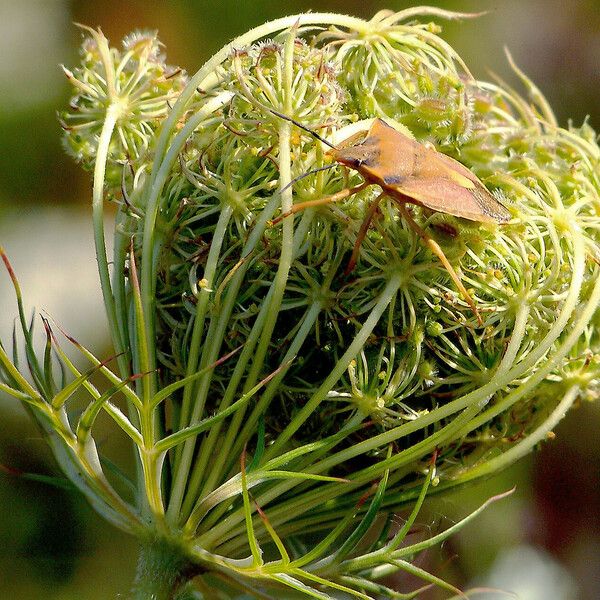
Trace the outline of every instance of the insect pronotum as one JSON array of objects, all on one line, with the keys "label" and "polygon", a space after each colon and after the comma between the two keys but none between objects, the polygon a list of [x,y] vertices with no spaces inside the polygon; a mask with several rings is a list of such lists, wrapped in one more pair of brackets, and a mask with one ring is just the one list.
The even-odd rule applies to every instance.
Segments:
[{"label": "insect pronotum", "polygon": [[379,185],[383,191],[372,203],[360,228],[347,271],[351,271],[356,263],[362,241],[383,197],[388,196],[395,200],[401,214],[407,223],[439,259],[481,324],[482,320],[473,300],[437,242],[430,237],[415,221],[405,204],[412,204],[428,208],[435,211],[479,222],[501,224],[510,220],[511,214],[486,188],[472,172],[459,162],[403,134],[379,118],[375,119],[361,142],[352,145],[355,136],[338,148],[308,128],[288,116],[271,109],[274,114],[292,123],[311,134],[330,148],[330,156],[338,163],[356,170],[365,180],[359,185],[322,198],[297,204],[288,212],[280,216],[274,223],[304,209],[342,200],[357,193],[370,185]]}]

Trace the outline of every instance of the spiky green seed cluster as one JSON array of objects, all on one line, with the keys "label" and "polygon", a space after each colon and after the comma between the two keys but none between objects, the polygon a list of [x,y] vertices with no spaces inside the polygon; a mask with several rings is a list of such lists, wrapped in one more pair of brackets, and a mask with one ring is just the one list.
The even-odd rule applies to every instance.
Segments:
[{"label": "spiky green seed cluster", "polygon": [[86,169],[93,169],[101,131],[109,110],[113,112],[117,122],[115,135],[111,141],[109,151],[109,168],[117,184],[120,180],[122,168],[118,166],[128,162],[138,165],[147,158],[146,154],[151,139],[173,103],[185,85],[187,79],[184,70],[167,66],[156,32],[136,32],[124,38],[121,49],[109,48],[106,39],[100,32],[86,27],[82,27],[90,36],[85,38],[80,50],[81,64],[73,70],[63,68],[65,74],[75,89],[75,94],[71,99],[68,110],[61,112],[59,116],[65,133],[63,139],[65,148]]},{"label": "spiky green seed cluster", "polygon": [[[269,110],[280,112],[286,111],[286,95],[291,96],[291,112],[288,116],[295,119],[311,129],[325,134],[329,130],[337,128],[347,119],[343,113],[346,96],[337,79],[339,72],[331,62],[329,54],[322,49],[308,45],[301,37],[295,40],[291,69],[294,76],[288,92],[284,92],[284,82],[285,64],[282,44],[274,41],[260,43],[243,50],[236,51],[223,67],[224,87],[233,91],[235,95],[226,111],[231,131],[244,137],[249,147],[265,153],[277,146],[281,118]],[[305,132],[298,130],[295,134],[313,140]],[[298,138],[293,141],[294,150],[302,145]]]},{"label": "spiky green seed cluster", "polygon": [[[377,20],[370,35],[336,32],[295,43],[293,73],[295,105],[291,117],[312,128],[339,140],[354,108],[363,116],[404,122],[421,141],[438,140],[438,149],[460,160],[486,181],[487,186],[514,214],[513,222],[503,226],[486,225],[416,209],[415,216],[459,270],[485,321],[482,328],[438,261],[400,217],[392,199],[383,202],[361,246],[358,263],[350,274],[344,270],[375,190],[371,189],[334,205],[307,210],[296,217],[295,251],[282,308],[282,317],[274,333],[262,375],[275,371],[313,309],[318,313],[304,339],[302,348],[276,392],[277,401],[264,417],[275,432],[284,426],[318,390],[324,378],[355,338],[384,289],[396,277],[393,300],[349,367],[347,376],[330,389],[310,420],[297,434],[303,441],[314,435],[313,418],[322,431],[336,432],[356,410],[373,424],[361,436],[416,420],[487,386],[493,391],[484,399],[500,406],[515,382],[499,375],[513,369],[515,380],[526,381],[563,342],[567,332],[556,331],[556,322],[574,285],[581,286],[580,304],[593,290],[585,281],[595,281],[598,237],[598,148],[588,125],[582,130],[559,128],[541,103],[531,104],[499,86],[471,79],[461,62],[427,24],[404,25]],[[196,284],[187,290],[187,281],[200,281],[212,228],[216,225],[213,204],[232,206],[233,216],[223,245],[227,250],[210,286],[214,304],[219,305],[229,275],[245,260],[248,272],[225,342],[230,350],[247,339],[279,260],[282,240],[282,225],[265,229],[261,246],[245,257],[242,248],[247,229],[278,185],[278,133],[282,120],[267,108],[283,112],[282,47],[270,42],[238,52],[228,61],[221,89],[236,93],[210,138],[202,131],[200,144],[187,156],[200,157],[191,181],[202,193],[202,210],[191,204],[204,249],[193,261],[164,258],[171,274],[183,270],[178,279],[185,287],[165,285],[171,307],[174,289],[185,298],[207,292]],[[533,386],[519,401],[519,411],[506,409],[471,430],[467,447],[472,449],[474,438],[504,448],[537,425],[543,402]],[[295,202],[315,200],[357,181],[356,175],[339,169],[308,176],[294,185]],[[292,174],[299,175],[324,165],[323,146],[298,128],[292,129]],[[587,373],[593,367],[598,348],[589,346],[571,360],[584,362]],[[172,315],[180,329],[171,350],[181,348],[189,311]],[[581,395],[594,395],[598,379],[590,373],[582,379]],[[232,376],[226,367],[216,379],[214,392]],[[448,451],[465,459],[464,450],[451,438]],[[545,379],[558,382],[562,361]],[[566,319],[575,316],[575,305],[568,304]],[[565,386],[557,386],[553,399],[562,396]],[[185,236],[198,240],[193,226]],[[432,430],[421,428],[423,440]],[[433,421],[442,430],[446,420]],[[513,349],[507,364],[507,346]],[[537,352],[537,361],[526,360]]]},{"label": "spiky green seed cluster", "polygon": [[437,34],[442,30],[435,23],[398,23],[393,16],[382,11],[372,22],[367,36],[357,32],[327,32],[320,37],[336,43],[336,59],[341,66],[341,81],[349,93],[350,103],[361,117],[392,118],[407,125],[417,138],[429,137],[440,142],[463,143],[470,137],[473,114],[470,98],[466,88],[466,67],[462,61]]}]

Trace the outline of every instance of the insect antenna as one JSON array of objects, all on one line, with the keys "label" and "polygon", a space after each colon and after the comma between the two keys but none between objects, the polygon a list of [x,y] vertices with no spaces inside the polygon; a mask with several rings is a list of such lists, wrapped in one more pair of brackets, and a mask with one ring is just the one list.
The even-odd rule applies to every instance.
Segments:
[{"label": "insect antenna", "polygon": [[276,116],[293,124],[305,131],[332,149],[337,150],[336,146],[306,126],[289,116],[276,110],[271,107],[264,104],[256,99],[249,90],[245,82],[240,62],[241,51],[235,51],[233,58],[233,64],[243,96],[254,105],[270,112]]},{"label": "insect antenna", "polygon": [[305,131],[332,149],[337,150],[336,146],[306,126],[291,117],[279,112],[274,109],[270,107],[265,107],[271,112],[275,115],[287,121],[292,123],[301,129]]},{"label": "insect antenna", "polygon": [[331,163],[331,164],[316,168],[306,172],[296,177],[289,182],[281,191],[282,192],[293,186],[296,183],[304,178],[321,171],[324,171],[338,166],[338,163]]}]

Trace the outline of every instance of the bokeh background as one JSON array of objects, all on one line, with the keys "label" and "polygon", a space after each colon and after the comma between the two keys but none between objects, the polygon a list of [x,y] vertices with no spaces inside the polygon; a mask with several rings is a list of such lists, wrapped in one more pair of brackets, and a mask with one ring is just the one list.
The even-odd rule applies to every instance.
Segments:
[{"label": "bokeh background", "polygon": [[[398,10],[416,3],[397,0],[366,2],[359,0],[280,2],[268,0],[136,0],[130,1],[0,0],[0,241],[12,259],[29,306],[42,308],[101,356],[110,353],[96,276],[90,217],[91,180],[63,154],[55,112],[66,103],[70,90],[57,64],[74,65],[81,36],[73,21],[101,27],[114,45],[133,29],[158,29],[170,63],[194,72],[210,55],[236,35],[271,18],[307,10],[330,10],[368,17],[383,7]],[[420,559],[419,564],[464,588],[483,586],[515,591],[522,600],[592,600],[600,596],[600,406],[591,404],[572,411],[556,429],[556,439],[516,466],[491,479],[453,495],[433,500],[420,520],[434,532],[451,524],[491,495],[517,485],[512,497],[493,507],[443,547]],[[78,494],[21,478],[17,471],[53,474],[56,470],[48,449],[19,406],[0,396],[0,598],[29,600],[109,599],[125,595],[135,570],[136,543],[99,519]],[[488,78],[491,70],[517,87],[502,50],[506,47],[547,96],[561,124],[580,123],[588,116],[593,127],[600,128],[600,1],[594,0],[450,0],[429,3],[446,9],[488,12],[477,20],[444,24],[444,36],[459,52],[477,77]],[[10,343],[15,306],[7,276],[0,274],[0,337]],[[107,430],[102,449],[111,456],[125,451]],[[508,596],[489,591],[477,597],[491,600]],[[447,597],[432,590],[422,598]],[[413,582],[399,580],[405,592]]]}]

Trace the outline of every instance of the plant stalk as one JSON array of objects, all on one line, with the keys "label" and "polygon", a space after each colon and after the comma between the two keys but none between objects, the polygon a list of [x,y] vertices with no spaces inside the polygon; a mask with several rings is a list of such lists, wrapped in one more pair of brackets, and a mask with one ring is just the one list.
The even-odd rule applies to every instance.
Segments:
[{"label": "plant stalk", "polygon": [[193,577],[200,573],[200,568],[196,565],[192,564],[189,560],[177,546],[164,540],[152,540],[141,546],[138,561],[135,579],[130,595],[130,600],[176,600],[178,594]]}]

